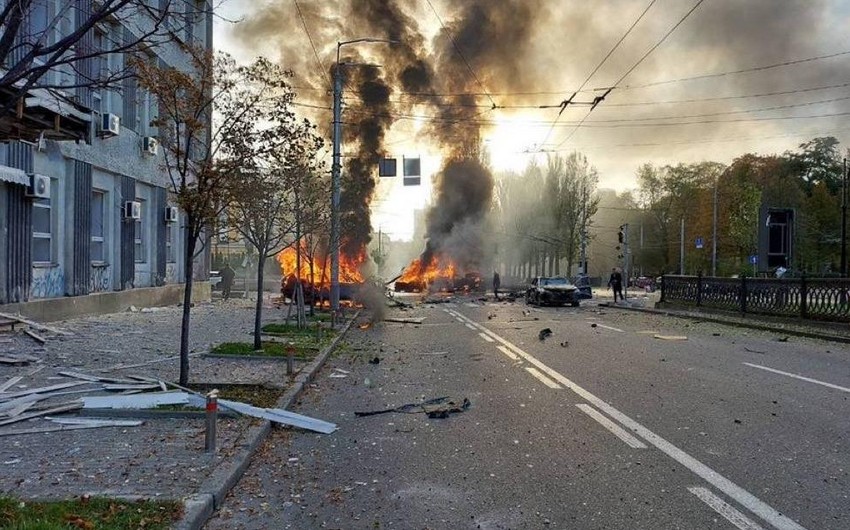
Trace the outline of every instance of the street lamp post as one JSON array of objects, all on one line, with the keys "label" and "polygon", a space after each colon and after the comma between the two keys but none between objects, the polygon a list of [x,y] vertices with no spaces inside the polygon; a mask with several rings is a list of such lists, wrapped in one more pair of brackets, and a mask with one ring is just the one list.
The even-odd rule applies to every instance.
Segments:
[{"label": "street lamp post", "polygon": [[342,46],[357,43],[388,43],[393,44],[398,42],[393,40],[372,38],[362,38],[337,43],[337,53],[333,87],[333,148],[332,181],[331,222],[331,278],[330,299],[332,312],[335,314],[339,309],[340,286],[339,281],[340,218],[341,160],[341,137],[342,133],[341,112],[342,78],[340,70],[340,50]]}]

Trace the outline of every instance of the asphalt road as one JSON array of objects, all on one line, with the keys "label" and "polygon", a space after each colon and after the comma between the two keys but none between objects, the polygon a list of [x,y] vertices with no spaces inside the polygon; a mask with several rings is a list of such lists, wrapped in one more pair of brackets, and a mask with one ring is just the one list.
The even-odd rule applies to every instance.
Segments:
[{"label": "asphalt road", "polygon": [[[383,322],[363,331],[353,327],[346,347],[331,359],[297,409],[302,413],[339,423],[339,431],[329,436],[286,430],[276,430],[208,528],[340,528],[462,529],[469,528],[670,529],[850,529],[850,363],[848,346],[712,324],[585,305],[580,308],[530,308],[522,304],[479,303],[471,299],[392,312],[391,316],[424,319],[421,325]],[[430,419],[423,413],[355,417],[354,412],[389,408],[442,396],[467,397],[471,408],[444,419]],[[548,327],[553,334],[539,341],[539,332]],[[655,336],[684,337],[688,340],[666,340]]]}]

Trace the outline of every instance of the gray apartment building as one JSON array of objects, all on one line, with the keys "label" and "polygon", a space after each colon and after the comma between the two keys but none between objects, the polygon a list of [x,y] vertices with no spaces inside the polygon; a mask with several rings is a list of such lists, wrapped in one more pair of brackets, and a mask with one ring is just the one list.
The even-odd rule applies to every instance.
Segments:
[{"label": "gray apartment building", "polygon": [[[158,131],[150,124],[157,112],[157,102],[130,76],[109,87],[42,88],[31,90],[17,108],[17,117],[24,127],[4,131],[0,145],[0,304],[16,304],[63,299],[67,307],[68,297],[77,297],[73,303],[89,311],[98,304],[115,309],[152,299],[162,303],[179,301],[184,272],[181,258],[185,240],[182,228],[183,215],[169,198],[170,181],[158,141]],[[187,68],[189,63],[177,41],[212,48],[212,8],[207,0],[168,0],[169,8],[182,15],[166,42],[146,50],[151,59],[175,68]],[[47,26],[58,37],[75,29],[77,8],[94,0],[35,0],[26,21],[29,34],[37,34]],[[86,71],[110,73],[124,69],[126,57],[120,52],[88,58],[71,68],[55,68],[47,74],[55,84],[83,85],[72,81]],[[101,21],[79,44],[96,49],[106,43],[131,42],[147,22],[134,19],[132,28],[117,19]],[[197,277],[204,278],[208,267],[208,258],[196,264]],[[59,24],[51,23],[59,16],[67,16]],[[149,0],[154,5],[165,0]]]}]

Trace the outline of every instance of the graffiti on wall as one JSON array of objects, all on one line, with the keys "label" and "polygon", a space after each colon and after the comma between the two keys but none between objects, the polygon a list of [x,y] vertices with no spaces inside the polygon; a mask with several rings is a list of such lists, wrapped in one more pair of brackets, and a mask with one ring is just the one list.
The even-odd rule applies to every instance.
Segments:
[{"label": "graffiti on wall", "polygon": [[110,291],[111,289],[111,270],[109,265],[94,265],[91,267],[90,278],[90,293]]},{"label": "graffiti on wall", "polygon": [[30,296],[32,299],[60,297],[64,295],[65,289],[65,281],[63,268],[56,266],[55,267],[33,268],[33,277],[30,292]]},{"label": "graffiti on wall", "polygon": [[177,263],[166,263],[166,268],[165,283],[169,284],[173,284],[178,282],[177,277]]}]

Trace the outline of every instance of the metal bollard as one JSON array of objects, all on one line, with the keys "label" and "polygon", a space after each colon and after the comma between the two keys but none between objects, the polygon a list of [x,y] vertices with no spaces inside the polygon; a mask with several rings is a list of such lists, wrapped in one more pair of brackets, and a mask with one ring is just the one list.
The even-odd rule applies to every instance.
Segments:
[{"label": "metal bollard", "polygon": [[210,453],[214,453],[216,450],[216,433],[218,409],[218,390],[214,389],[206,395],[206,418],[205,441],[205,452]]},{"label": "metal bollard", "polygon": [[294,348],[292,344],[290,344],[287,350],[287,375],[289,376],[293,375],[294,371]]}]

